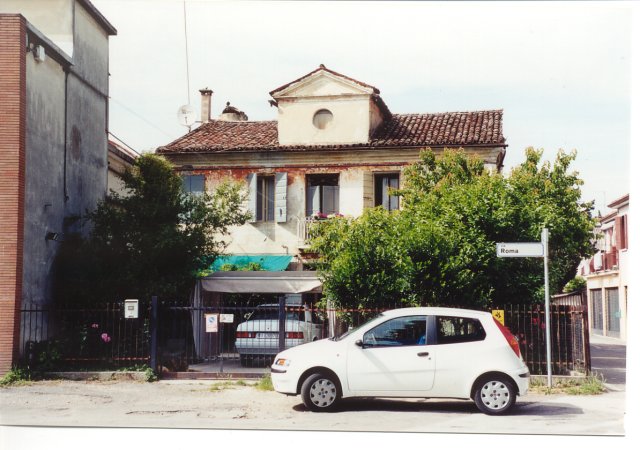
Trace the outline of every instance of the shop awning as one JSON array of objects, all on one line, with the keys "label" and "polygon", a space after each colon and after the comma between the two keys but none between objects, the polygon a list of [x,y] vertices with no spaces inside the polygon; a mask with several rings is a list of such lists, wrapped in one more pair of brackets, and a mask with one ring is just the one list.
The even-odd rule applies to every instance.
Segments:
[{"label": "shop awning", "polygon": [[281,294],[315,292],[321,292],[322,284],[315,271],[280,271],[276,272],[256,271],[233,271],[231,272],[216,272],[200,279],[201,288],[205,291],[227,293],[268,293]]},{"label": "shop awning", "polygon": [[231,255],[219,256],[214,262],[211,267],[211,271],[218,272],[226,265],[233,265],[240,270],[247,267],[253,263],[259,264],[262,270],[271,272],[284,271],[286,270],[293,257],[292,255],[279,255],[257,254],[244,254],[240,255]]}]

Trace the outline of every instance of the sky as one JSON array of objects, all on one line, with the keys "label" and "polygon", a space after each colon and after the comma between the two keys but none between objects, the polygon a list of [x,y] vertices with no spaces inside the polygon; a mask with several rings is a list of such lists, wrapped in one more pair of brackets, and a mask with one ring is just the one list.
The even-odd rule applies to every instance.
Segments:
[{"label": "sky", "polygon": [[497,109],[504,109],[503,130],[508,145],[504,173],[523,161],[527,146],[545,150],[543,159],[553,161],[559,149],[578,152],[573,167],[584,181],[583,200],[595,200],[596,212],[607,212],[606,204],[629,192],[632,44],[632,2],[355,2],[277,2],[169,0],[93,0],[94,4],[119,32],[110,38],[110,132],[139,152],[152,151],[189,131],[176,120],[179,106],[189,103],[200,112],[200,89],[207,87],[213,90],[212,116],[220,114],[227,101],[245,112],[251,120],[276,120],[276,110],[270,107],[268,92],[318,68],[319,64],[379,88],[383,99],[393,113],[427,113]]}]

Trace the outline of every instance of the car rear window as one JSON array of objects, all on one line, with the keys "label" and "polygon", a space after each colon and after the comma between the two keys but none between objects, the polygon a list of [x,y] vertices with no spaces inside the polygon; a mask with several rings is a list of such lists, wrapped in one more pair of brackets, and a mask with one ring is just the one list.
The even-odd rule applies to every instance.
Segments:
[{"label": "car rear window", "polygon": [[471,342],[485,340],[486,333],[478,319],[460,317],[446,316],[436,316],[437,332],[437,340],[438,344],[445,344]]},{"label": "car rear window", "polygon": [[[255,310],[248,319],[253,321],[260,320],[279,320],[279,309],[277,305],[273,307],[260,307]],[[286,320],[292,320],[303,321],[305,320],[304,311],[303,309],[299,307],[292,308],[286,307]]]}]

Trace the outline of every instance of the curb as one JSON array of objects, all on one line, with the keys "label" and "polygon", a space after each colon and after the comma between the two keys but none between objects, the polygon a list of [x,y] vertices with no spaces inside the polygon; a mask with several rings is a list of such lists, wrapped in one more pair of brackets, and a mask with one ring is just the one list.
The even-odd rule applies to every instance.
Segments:
[{"label": "curb", "polygon": [[237,379],[260,379],[269,372],[261,373],[239,373],[227,372],[229,373],[221,372],[164,372],[158,375],[160,380],[214,380]]},{"label": "curb", "polygon": [[46,377],[76,381],[146,381],[146,376],[145,372],[135,371],[90,371],[88,372],[47,372],[43,375]]}]

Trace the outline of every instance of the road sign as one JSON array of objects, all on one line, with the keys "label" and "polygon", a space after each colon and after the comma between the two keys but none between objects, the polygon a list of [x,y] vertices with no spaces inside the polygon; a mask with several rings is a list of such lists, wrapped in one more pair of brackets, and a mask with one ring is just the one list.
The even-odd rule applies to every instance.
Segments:
[{"label": "road sign", "polygon": [[492,310],[492,314],[494,318],[504,326],[504,310]]},{"label": "road sign", "polygon": [[218,314],[205,314],[205,332],[208,333],[217,333],[218,331]]},{"label": "road sign", "polygon": [[523,243],[497,243],[496,245],[497,257],[544,257],[544,246],[542,242],[525,242]]}]

